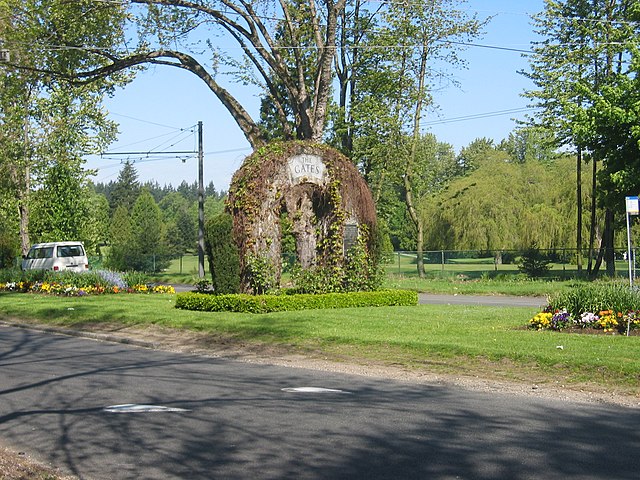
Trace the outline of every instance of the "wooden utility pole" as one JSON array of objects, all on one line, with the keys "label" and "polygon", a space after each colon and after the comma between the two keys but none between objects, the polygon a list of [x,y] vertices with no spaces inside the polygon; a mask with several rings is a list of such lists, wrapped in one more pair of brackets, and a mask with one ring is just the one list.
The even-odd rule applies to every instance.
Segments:
[{"label": "wooden utility pole", "polygon": [[201,120],[198,123],[198,262],[199,278],[205,278],[204,265],[204,192],[203,169],[203,125]]}]

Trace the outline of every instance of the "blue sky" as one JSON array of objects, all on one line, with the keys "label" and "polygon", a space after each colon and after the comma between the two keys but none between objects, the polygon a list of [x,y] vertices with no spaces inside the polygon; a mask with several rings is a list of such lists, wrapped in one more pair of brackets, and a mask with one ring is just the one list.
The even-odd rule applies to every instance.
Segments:
[{"label": "blue sky", "polygon": [[[250,152],[249,146],[236,124],[214,95],[193,74],[169,67],[156,67],[139,74],[136,79],[105,102],[112,118],[120,124],[119,140],[110,148],[109,152],[134,152],[156,150],[184,151],[196,149],[196,136],[188,130],[202,120],[204,135],[204,182],[213,181],[217,189],[227,189],[232,176]],[[424,119],[425,129],[435,134],[440,141],[451,143],[457,152],[476,138],[487,137],[499,142],[514,129],[514,118],[524,118],[527,101],[519,94],[531,86],[528,80],[517,72],[528,67],[527,59],[517,52],[493,48],[469,47],[462,54],[469,64],[467,69],[453,72],[461,88],[450,87],[437,92],[434,96],[440,110]],[[485,29],[485,35],[474,43],[486,46],[528,50],[531,41],[536,39],[532,30],[530,16],[543,10],[543,0],[469,0],[464,8],[477,13],[480,18],[495,16]],[[156,157],[142,158],[138,155],[102,157],[88,157],[87,167],[99,170],[93,181],[106,182],[116,179],[123,160],[134,160],[140,181],[152,180],[176,186],[184,180],[192,183],[197,177],[197,162],[195,158]],[[257,113],[258,100],[248,87],[241,97],[251,114]],[[512,112],[487,116],[495,112]],[[470,116],[479,118],[461,120]]]}]

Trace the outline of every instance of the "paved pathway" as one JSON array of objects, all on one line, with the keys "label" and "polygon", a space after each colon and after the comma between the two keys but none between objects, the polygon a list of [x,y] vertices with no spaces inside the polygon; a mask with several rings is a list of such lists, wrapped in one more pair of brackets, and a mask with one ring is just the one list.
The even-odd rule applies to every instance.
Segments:
[{"label": "paved pathway", "polygon": [[538,307],[544,307],[547,302],[545,297],[506,296],[480,295],[455,295],[437,294],[419,293],[419,304],[434,304],[457,305],[473,305],[496,306]]}]

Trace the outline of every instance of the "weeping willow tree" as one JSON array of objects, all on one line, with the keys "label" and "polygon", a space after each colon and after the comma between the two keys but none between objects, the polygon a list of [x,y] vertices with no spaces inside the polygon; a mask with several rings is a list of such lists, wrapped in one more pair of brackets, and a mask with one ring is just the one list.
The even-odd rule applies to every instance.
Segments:
[{"label": "weeping willow tree", "polygon": [[[505,249],[523,249],[534,243],[541,249],[563,248],[572,244],[577,209],[572,184],[565,180],[572,175],[573,165],[571,159],[561,159],[550,164],[529,162],[523,164],[511,163],[505,152],[497,152],[491,159],[484,162],[471,174],[455,180],[442,192],[425,200],[421,210],[423,215],[428,248],[434,249],[478,250],[489,252]],[[590,193],[584,188],[585,196]]]}]

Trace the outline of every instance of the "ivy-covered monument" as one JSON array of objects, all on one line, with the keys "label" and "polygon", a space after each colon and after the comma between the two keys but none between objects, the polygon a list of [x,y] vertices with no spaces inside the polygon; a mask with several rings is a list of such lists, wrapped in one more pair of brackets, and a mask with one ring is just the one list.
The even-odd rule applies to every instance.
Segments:
[{"label": "ivy-covered monument", "polygon": [[[233,177],[228,196],[227,213],[231,215],[231,237],[237,249],[239,264],[239,290],[246,293],[262,293],[279,284],[282,271],[283,232],[294,239],[297,268],[298,291],[341,291],[374,289],[379,278],[376,250],[376,216],[374,203],[367,184],[350,160],[337,151],[327,146],[303,141],[271,143],[257,150],[247,158]],[[216,283],[215,262],[210,261],[215,287]],[[216,256],[216,248],[213,244],[210,255]]]}]

